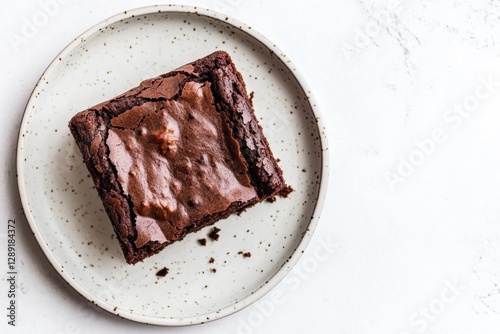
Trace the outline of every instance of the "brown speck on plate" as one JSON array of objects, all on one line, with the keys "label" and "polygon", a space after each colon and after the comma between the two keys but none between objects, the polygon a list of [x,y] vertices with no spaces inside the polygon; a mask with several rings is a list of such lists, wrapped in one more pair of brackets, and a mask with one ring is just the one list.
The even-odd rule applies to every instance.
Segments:
[{"label": "brown speck on plate", "polygon": [[200,239],[198,239],[198,243],[202,246],[206,246],[206,239],[204,238]]},{"label": "brown speck on plate", "polygon": [[212,257],[211,257],[208,262],[210,263],[214,263],[215,259]]}]

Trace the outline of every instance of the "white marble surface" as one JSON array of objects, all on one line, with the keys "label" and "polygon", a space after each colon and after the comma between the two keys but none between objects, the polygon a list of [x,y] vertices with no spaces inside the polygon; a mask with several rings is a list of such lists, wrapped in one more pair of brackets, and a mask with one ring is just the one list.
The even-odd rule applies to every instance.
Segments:
[{"label": "white marble surface", "polygon": [[[219,0],[215,1],[177,1],[222,11],[252,26],[277,44],[297,66],[310,85],[319,103],[327,125],[331,151],[331,181],[324,212],[313,240],[293,273],[258,303],[224,319],[200,326],[168,329],[169,333],[425,333],[498,333],[500,326],[500,134],[500,47],[499,2],[494,0],[350,1],[265,1]],[[0,51],[4,74],[0,77],[2,165],[0,200],[3,228],[0,235],[2,285],[0,291],[0,307],[5,310],[8,300],[6,251],[8,218],[17,220],[18,282],[18,315],[16,328],[8,327],[6,315],[0,317],[0,333],[161,333],[167,329],[133,323],[108,314],[84,300],[62,280],[42,254],[23,217],[16,183],[15,154],[18,126],[29,95],[40,75],[56,54],[83,31],[111,15],[130,8],[156,3],[152,1],[113,0],[59,1],[57,8],[43,5],[57,0],[6,0],[0,3],[2,44]],[[29,36],[23,33],[23,26],[35,19],[41,26]],[[12,44],[14,34],[25,39]],[[43,11],[52,14],[43,22]]]}]

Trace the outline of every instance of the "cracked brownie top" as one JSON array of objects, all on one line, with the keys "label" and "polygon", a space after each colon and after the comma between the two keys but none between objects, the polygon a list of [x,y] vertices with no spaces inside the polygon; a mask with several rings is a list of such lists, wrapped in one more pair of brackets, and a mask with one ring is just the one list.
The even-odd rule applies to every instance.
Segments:
[{"label": "cracked brownie top", "polygon": [[[133,108],[111,119],[106,143],[108,147],[110,160],[116,169],[124,194],[130,197],[136,217],[137,238],[134,245],[141,247],[149,241],[163,242],[176,240],[179,236],[179,231],[206,215],[225,210],[234,201],[246,202],[257,196],[248,176],[244,159],[240,153],[238,142],[232,138],[230,129],[224,119],[224,114],[216,111],[209,83],[188,82],[183,87],[178,99],[155,102],[148,102]],[[170,93],[174,92],[173,87],[178,87],[176,76],[154,80],[154,88],[142,90],[141,95],[148,95],[150,90],[163,90]]]}]

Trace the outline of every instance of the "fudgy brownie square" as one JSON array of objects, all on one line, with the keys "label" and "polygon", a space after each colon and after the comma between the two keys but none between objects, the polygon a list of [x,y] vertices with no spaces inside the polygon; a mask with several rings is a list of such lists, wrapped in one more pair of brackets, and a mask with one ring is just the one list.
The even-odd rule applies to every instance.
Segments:
[{"label": "fudgy brownie square", "polygon": [[114,229],[127,262],[135,264],[185,236],[256,203],[274,196],[287,187],[281,172],[258,123],[242,77],[226,52],[219,51],[163,75],[143,81],[140,85],[113,99],[76,114],[68,124],[75,139]]}]

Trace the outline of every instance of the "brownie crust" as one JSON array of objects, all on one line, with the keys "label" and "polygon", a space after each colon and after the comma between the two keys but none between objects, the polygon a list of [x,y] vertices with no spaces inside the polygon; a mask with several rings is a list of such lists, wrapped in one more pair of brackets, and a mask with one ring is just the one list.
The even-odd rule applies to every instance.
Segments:
[{"label": "brownie crust", "polygon": [[[161,76],[143,81],[140,85],[113,99],[81,112],[71,119],[69,127],[82,154],[119,241],[127,263],[134,264],[155,253],[186,235],[277,194],[286,187],[281,171],[257,120],[242,78],[226,51],[217,52]],[[203,156],[207,157],[210,163],[204,160]]]}]

